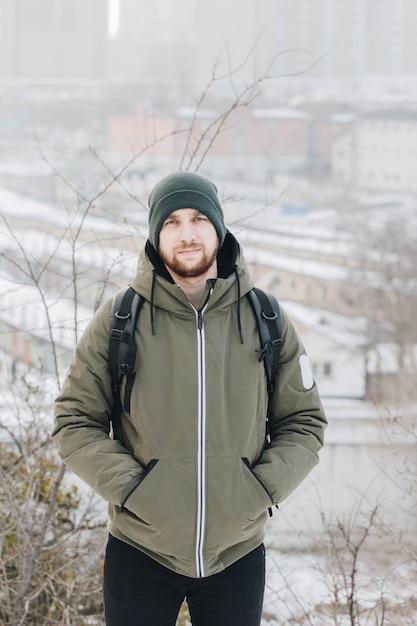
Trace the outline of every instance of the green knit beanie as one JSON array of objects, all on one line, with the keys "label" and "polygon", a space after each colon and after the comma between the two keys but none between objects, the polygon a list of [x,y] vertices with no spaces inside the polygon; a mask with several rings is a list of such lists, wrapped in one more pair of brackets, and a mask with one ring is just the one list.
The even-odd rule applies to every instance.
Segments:
[{"label": "green knit beanie", "polygon": [[212,223],[218,235],[220,246],[222,245],[227,231],[224,221],[224,214],[217,193],[217,188],[210,180],[198,174],[184,171],[180,171],[167,176],[158,182],[150,193],[148,201],[149,207],[149,239],[154,248],[158,251],[159,236],[162,226],[167,217],[175,210],[186,208],[196,209],[205,215]]}]

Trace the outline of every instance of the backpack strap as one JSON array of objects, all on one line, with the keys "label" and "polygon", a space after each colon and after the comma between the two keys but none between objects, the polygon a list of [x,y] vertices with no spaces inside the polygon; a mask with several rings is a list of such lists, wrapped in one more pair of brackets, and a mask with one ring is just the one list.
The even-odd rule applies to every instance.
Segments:
[{"label": "backpack strap", "polygon": [[[131,287],[123,287],[114,295],[112,307],[109,346],[109,369],[112,381],[113,403],[111,418],[111,437],[120,439],[120,418],[122,411],[128,412],[130,408],[130,398],[135,372],[136,348],[134,333],[138,314],[144,299]],[[126,376],[126,383],[123,406],[120,397],[120,387],[123,376]]]},{"label": "backpack strap", "polygon": [[[138,315],[144,299],[130,287],[123,287],[114,296],[111,315],[111,324],[109,344],[109,368],[112,382],[113,402],[111,418],[111,437],[120,439],[120,418],[122,411],[130,411],[130,397],[135,374],[136,346],[134,338],[134,332]],[[274,295],[255,287],[248,294],[257,321],[261,343],[261,348],[257,350],[259,354],[259,360],[264,362],[267,381],[268,393],[270,397],[274,388],[274,378],[278,369],[282,339],[282,323],[280,309],[278,302]],[[120,387],[123,376],[127,376],[123,404],[120,398]]]},{"label": "backpack strap", "polygon": [[[268,401],[268,405],[265,428],[265,445],[269,444],[271,440],[269,429],[269,417],[270,411],[269,406],[272,394],[274,390],[275,376],[278,370],[280,355],[282,344],[282,321],[280,309],[277,299],[273,294],[255,287],[247,294],[252,305],[257,321],[261,344],[261,348],[256,350],[259,354],[259,362],[263,360],[267,379]],[[269,509],[270,517],[273,509]]]},{"label": "backpack strap", "polygon": [[257,319],[260,338],[261,340],[261,348],[256,351],[259,353],[259,360],[264,362],[268,388],[268,394],[271,395],[274,389],[274,378],[279,366],[280,354],[282,343],[282,322],[280,309],[277,298],[272,294],[255,287],[247,294],[251,303]]}]

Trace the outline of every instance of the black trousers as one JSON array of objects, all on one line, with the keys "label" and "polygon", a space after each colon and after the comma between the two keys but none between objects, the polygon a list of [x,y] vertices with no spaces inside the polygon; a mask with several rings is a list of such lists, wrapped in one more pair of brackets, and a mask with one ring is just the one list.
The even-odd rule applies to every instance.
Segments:
[{"label": "black trousers", "polygon": [[193,626],[260,626],[265,582],[265,549],[262,545],[220,573],[206,578],[190,578],[173,572],[127,544],[110,536],[107,546],[104,567],[104,582],[103,586],[106,626],[174,626],[182,603],[186,598]]}]

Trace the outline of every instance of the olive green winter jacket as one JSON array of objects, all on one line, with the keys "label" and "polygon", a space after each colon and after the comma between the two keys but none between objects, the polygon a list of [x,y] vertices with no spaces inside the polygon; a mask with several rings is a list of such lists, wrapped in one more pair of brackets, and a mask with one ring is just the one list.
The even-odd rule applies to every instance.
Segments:
[{"label": "olive green winter jacket", "polygon": [[293,491],[317,463],[326,421],[316,386],[309,378],[303,346],[283,310],[283,345],[269,422],[271,441],[265,448],[265,424],[268,400],[264,367],[258,360],[259,336],[255,318],[246,293],[252,288],[252,282],[236,240],[229,232],[218,258],[219,279],[207,283],[203,308],[197,312],[180,288],[171,281],[150,244],[140,255],[137,274],[131,285],[146,299],[136,325],[137,364],[129,414],[122,414],[122,442],[109,438],[109,423],[112,398],[108,359],[111,302],[106,302],[97,312],[80,340],[55,407],[54,441],[64,462],[109,503],[109,533],[136,547],[170,569],[193,578],[216,574],[263,542],[268,507],[279,503]]}]

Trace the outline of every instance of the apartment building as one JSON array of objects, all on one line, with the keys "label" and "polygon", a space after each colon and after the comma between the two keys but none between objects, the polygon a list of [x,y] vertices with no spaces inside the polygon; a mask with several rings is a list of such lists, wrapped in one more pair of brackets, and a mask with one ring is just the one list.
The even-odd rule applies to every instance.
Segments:
[{"label": "apartment building", "polygon": [[183,157],[186,165],[192,158],[195,163],[204,158],[204,167],[214,177],[244,179],[255,181],[273,180],[277,172],[303,166],[308,158],[310,150],[310,115],[302,111],[283,108],[251,109],[244,107],[231,111],[225,121],[223,117],[224,111],[209,109],[199,111],[197,117],[194,109],[182,108],[175,109],[172,113],[163,109],[139,103],[132,111],[111,116],[108,125],[109,150],[122,156],[142,151],[141,164],[170,168],[176,168]]},{"label": "apartment building", "polygon": [[332,169],[336,181],[364,189],[405,193],[415,193],[417,189],[417,111],[395,110],[390,109],[370,112],[358,117],[355,123],[348,131],[334,141],[332,153]]},{"label": "apartment building", "polygon": [[0,0],[0,79],[17,79],[25,81],[50,81],[100,79],[106,76],[108,18],[106,0],[70,0]]},{"label": "apartment building", "polygon": [[195,24],[195,0],[151,0],[119,0],[118,7],[119,14],[117,30],[110,44],[109,53],[109,77],[146,85],[148,89],[157,88],[169,97],[169,91],[180,86],[184,88],[193,77],[194,44],[196,35]]},{"label": "apartment building", "polygon": [[374,90],[382,87],[399,88],[417,83],[417,4],[412,0],[269,0],[230,0],[226,3],[221,0],[160,0],[150,3],[145,0],[119,0],[120,11],[118,71],[138,80],[161,82],[162,77],[170,76],[180,88],[202,87],[214,76],[224,90],[231,81],[241,84],[265,73],[281,78],[270,87],[276,96],[293,83],[316,88],[338,85],[338,93],[360,91],[370,87]]}]

